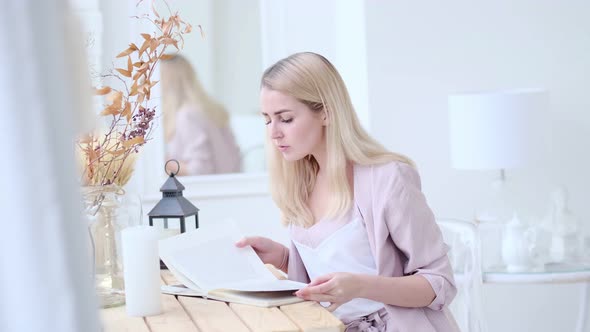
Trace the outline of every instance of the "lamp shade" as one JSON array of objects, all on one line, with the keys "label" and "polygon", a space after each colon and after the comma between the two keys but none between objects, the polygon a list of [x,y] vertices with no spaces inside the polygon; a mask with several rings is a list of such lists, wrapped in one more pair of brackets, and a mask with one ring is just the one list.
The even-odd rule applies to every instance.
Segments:
[{"label": "lamp shade", "polygon": [[450,127],[450,142],[452,166],[457,169],[507,169],[524,167],[541,161],[547,148],[549,131],[548,127],[549,95],[547,91],[538,89],[522,89],[496,92],[455,94],[450,95],[448,99]]}]

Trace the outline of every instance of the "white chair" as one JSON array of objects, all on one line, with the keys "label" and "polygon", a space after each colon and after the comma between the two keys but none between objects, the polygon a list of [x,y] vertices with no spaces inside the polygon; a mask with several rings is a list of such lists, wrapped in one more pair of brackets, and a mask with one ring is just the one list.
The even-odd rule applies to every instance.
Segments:
[{"label": "white chair", "polygon": [[457,296],[449,307],[462,331],[467,332],[481,332],[485,331],[483,312],[482,289],[483,279],[479,235],[477,226],[474,222],[452,219],[437,219],[437,223],[441,229],[445,243],[450,246],[449,256],[453,268],[458,290]]}]

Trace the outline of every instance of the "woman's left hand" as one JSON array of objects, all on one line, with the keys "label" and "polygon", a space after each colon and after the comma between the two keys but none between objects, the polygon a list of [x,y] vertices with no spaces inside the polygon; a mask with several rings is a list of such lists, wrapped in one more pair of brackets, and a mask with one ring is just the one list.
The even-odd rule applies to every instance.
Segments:
[{"label": "woman's left hand", "polygon": [[296,292],[295,295],[306,300],[321,302],[330,302],[331,304],[327,309],[330,311],[334,311],[341,305],[355,298],[360,297],[362,283],[359,276],[361,275],[343,272],[337,272],[318,277],[305,287]]}]

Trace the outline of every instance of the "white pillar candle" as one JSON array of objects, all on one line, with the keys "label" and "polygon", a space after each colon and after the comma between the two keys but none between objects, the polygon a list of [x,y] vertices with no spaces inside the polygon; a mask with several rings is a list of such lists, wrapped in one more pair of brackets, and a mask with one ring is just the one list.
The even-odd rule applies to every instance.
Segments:
[{"label": "white pillar candle", "polygon": [[126,308],[128,316],[147,316],[160,314],[162,310],[161,293],[160,288],[161,288],[158,247],[158,241],[160,234],[156,228],[149,226],[136,226],[127,228],[122,231],[122,244],[126,301]]},{"label": "white pillar candle", "polygon": [[175,236],[179,234],[180,234],[180,229],[161,229],[160,232],[160,239],[163,239]]}]

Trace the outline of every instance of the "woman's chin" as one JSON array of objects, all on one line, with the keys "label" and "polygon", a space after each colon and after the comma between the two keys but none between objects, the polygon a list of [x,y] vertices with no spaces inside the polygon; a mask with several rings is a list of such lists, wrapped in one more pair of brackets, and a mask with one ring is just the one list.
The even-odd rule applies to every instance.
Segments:
[{"label": "woman's chin", "polygon": [[294,162],[304,158],[305,156],[306,155],[301,155],[289,152],[282,152],[283,159],[289,162]]}]

